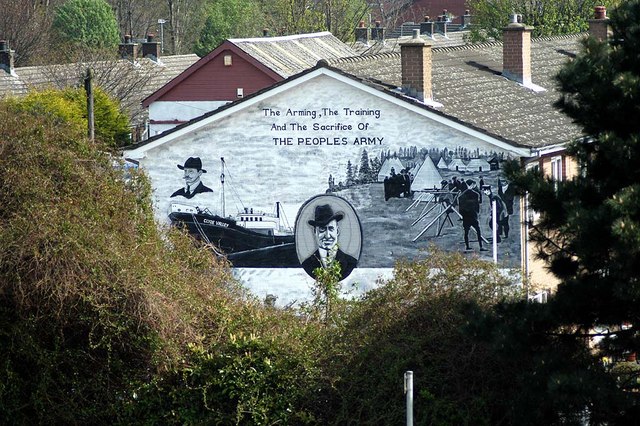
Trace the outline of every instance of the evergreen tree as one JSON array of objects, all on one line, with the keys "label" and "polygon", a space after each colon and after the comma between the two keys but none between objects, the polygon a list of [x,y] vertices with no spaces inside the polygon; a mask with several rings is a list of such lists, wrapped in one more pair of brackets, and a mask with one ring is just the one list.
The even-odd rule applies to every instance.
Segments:
[{"label": "evergreen tree", "polygon": [[113,11],[110,5],[103,0],[69,0],[56,9],[53,21],[53,28],[60,39],[86,49],[111,48],[117,46],[120,39],[118,25]]},{"label": "evergreen tree", "polygon": [[611,13],[612,38],[601,42],[591,38],[584,40],[584,50],[557,76],[563,97],[557,103],[558,108],[580,124],[589,138],[573,143],[568,150],[581,164],[581,174],[570,180],[555,182],[534,172],[517,176],[518,183],[528,191],[531,207],[540,213],[540,219],[534,224],[532,238],[538,242],[540,257],[546,260],[551,271],[561,280],[556,293],[546,306],[542,328],[550,335],[559,336],[560,342],[581,341],[591,337],[601,338],[594,351],[595,359],[588,369],[575,365],[563,379],[569,388],[591,388],[589,395],[584,395],[584,407],[590,405],[591,420],[604,419],[611,424],[628,421],[638,414],[638,402],[633,393],[622,391],[638,389],[638,368],[629,370],[623,382],[618,373],[619,389],[605,391],[603,387],[588,385],[588,377],[600,367],[596,361],[605,356],[615,361],[624,359],[640,350],[640,184],[640,58],[640,0],[634,0],[623,3]]},{"label": "evergreen tree", "polygon": [[359,178],[362,183],[372,182],[372,176],[369,158],[366,148],[365,150],[364,148],[361,157],[359,174]]},{"label": "evergreen tree", "polygon": [[352,164],[350,160],[348,160],[346,174],[345,186],[346,185],[348,186],[353,184],[354,182],[354,173]]}]

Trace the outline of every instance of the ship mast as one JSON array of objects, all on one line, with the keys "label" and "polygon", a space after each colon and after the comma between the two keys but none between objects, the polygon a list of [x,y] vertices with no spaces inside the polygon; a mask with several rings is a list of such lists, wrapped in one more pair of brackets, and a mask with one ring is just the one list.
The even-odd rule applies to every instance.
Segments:
[{"label": "ship mast", "polygon": [[225,166],[225,162],[224,157],[221,157],[221,172],[220,176],[221,186],[221,207],[222,217],[225,217],[225,195],[224,188],[225,176],[224,172]]}]

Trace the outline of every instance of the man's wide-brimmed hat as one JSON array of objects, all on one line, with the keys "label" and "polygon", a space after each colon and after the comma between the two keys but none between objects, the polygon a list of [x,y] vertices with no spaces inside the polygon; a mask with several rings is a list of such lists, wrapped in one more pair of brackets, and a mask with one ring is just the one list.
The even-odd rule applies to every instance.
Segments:
[{"label": "man's wide-brimmed hat", "polygon": [[344,215],[342,212],[338,212],[334,213],[332,208],[328,203],[323,205],[319,205],[315,207],[315,219],[307,222],[314,227],[321,226],[326,226],[330,221],[334,220],[339,221],[343,219]]},{"label": "man's wide-brimmed hat", "polygon": [[202,169],[202,162],[200,158],[198,157],[190,157],[185,161],[184,165],[182,165],[178,164],[177,167],[182,170],[186,168],[190,168],[199,170],[204,173],[208,172],[206,170]]}]

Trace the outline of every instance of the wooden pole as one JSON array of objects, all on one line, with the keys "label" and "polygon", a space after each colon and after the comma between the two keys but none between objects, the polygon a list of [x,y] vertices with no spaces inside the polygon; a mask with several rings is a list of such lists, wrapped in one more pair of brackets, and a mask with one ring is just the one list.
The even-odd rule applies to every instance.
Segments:
[{"label": "wooden pole", "polygon": [[85,76],[84,83],[87,99],[87,109],[88,131],[88,136],[92,143],[95,139],[94,107],[94,99],[92,85],[92,81],[93,75],[92,70],[88,68]]}]

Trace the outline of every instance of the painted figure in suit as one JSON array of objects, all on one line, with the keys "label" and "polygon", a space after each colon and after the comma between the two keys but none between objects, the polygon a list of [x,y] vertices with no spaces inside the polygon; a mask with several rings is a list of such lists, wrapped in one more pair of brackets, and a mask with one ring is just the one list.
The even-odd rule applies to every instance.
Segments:
[{"label": "painted figure in suit", "polygon": [[505,204],[507,213],[508,215],[504,222],[503,229],[504,237],[507,238],[509,233],[510,228],[509,223],[509,218],[514,212],[514,201],[516,193],[514,187],[507,181],[502,181],[498,177],[498,195],[501,197]]},{"label": "painted figure in suit", "polygon": [[341,212],[334,213],[332,207],[328,204],[315,206],[314,219],[307,222],[313,227],[318,247],[316,251],[303,261],[301,265],[308,274],[313,277],[315,268],[326,267],[332,261],[337,261],[341,267],[341,280],[347,277],[357,265],[357,259],[341,251],[338,245],[338,237],[340,233],[339,222],[344,218],[344,214]]},{"label": "painted figure in suit", "polygon": [[214,191],[210,188],[205,186],[201,181],[202,174],[207,172],[202,167],[202,163],[200,157],[189,157],[186,161],[184,165],[177,165],[178,168],[184,171],[184,175],[183,178],[185,182],[185,186],[179,189],[172,194],[171,197],[181,196],[191,200],[197,194]]},{"label": "painted figure in suit", "polygon": [[480,229],[478,215],[480,211],[480,206],[482,199],[480,194],[477,189],[477,185],[475,181],[469,178],[465,183],[467,187],[460,195],[458,199],[459,207],[459,211],[462,217],[464,233],[464,239],[466,252],[472,249],[469,244],[469,232],[472,227],[475,231],[479,242],[480,251],[488,251],[483,246],[481,231]]}]

